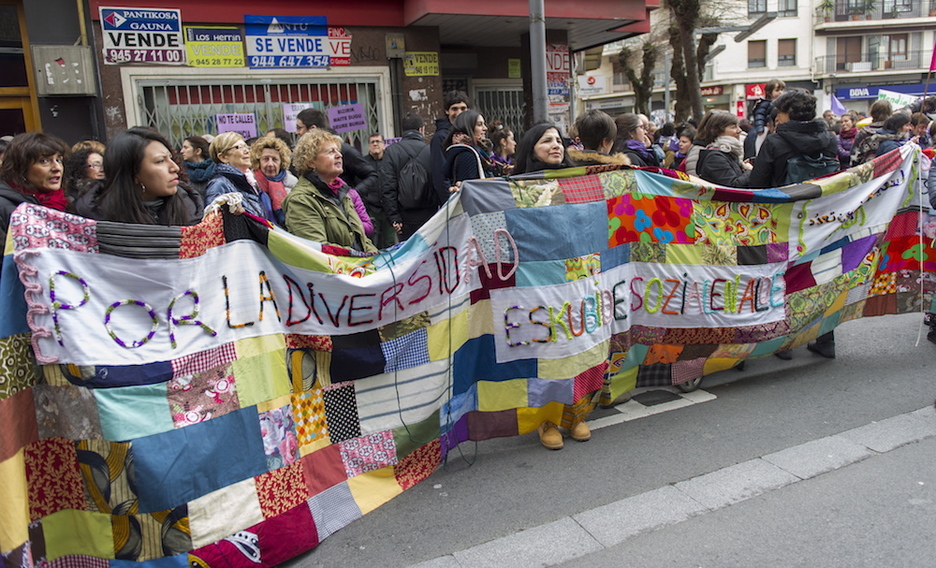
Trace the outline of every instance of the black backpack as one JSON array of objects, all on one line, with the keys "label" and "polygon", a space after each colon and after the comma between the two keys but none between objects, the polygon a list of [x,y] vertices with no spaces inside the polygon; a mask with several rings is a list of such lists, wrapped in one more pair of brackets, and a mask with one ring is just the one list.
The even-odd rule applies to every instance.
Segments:
[{"label": "black backpack", "polygon": [[786,175],[784,181],[784,185],[798,183],[838,171],[840,168],[840,163],[837,157],[821,154],[818,156],[800,155],[790,158],[787,163]]},{"label": "black backpack", "polygon": [[398,173],[397,185],[398,191],[398,201],[403,209],[417,209],[428,208],[436,205],[432,186],[428,170],[425,164],[425,157],[428,156],[429,146],[425,146],[411,153],[406,146],[402,146],[407,155],[407,161]]}]

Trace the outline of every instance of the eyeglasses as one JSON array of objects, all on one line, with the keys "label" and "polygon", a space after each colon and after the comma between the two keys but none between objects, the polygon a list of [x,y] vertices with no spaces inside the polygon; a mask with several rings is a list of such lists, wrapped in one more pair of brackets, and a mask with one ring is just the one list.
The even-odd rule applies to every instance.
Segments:
[{"label": "eyeglasses", "polygon": [[85,166],[86,168],[97,169],[103,169],[103,164],[101,163],[91,163],[93,164],[88,164]]},{"label": "eyeglasses", "polygon": [[243,142],[239,142],[225,151],[225,153],[232,150],[243,150],[248,148],[247,144]]}]

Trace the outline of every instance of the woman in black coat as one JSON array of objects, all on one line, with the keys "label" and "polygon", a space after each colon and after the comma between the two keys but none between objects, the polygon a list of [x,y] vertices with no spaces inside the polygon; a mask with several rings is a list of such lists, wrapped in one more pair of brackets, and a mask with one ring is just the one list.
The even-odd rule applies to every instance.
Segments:
[{"label": "woman in black coat", "polygon": [[645,125],[639,115],[632,113],[626,113],[618,116],[615,120],[617,128],[617,139],[611,153],[625,153],[633,166],[649,166],[658,167],[662,165],[651,147],[651,142]]},{"label": "woman in black coat", "polygon": [[729,187],[743,188],[747,187],[751,168],[750,164],[742,162],[743,148],[740,138],[741,131],[738,117],[728,112],[716,111],[709,111],[708,120],[703,120],[703,128],[696,137],[707,144],[700,152],[699,159],[696,167],[698,177],[714,184]]}]

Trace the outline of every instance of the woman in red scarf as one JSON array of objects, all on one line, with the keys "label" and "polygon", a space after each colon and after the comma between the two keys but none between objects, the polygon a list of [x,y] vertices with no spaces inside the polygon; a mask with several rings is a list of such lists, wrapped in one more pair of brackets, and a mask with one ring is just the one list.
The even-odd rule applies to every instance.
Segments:
[{"label": "woman in red scarf", "polygon": [[65,142],[56,137],[40,133],[23,133],[14,137],[3,156],[3,161],[0,167],[0,233],[1,242],[5,242],[6,233],[13,210],[21,203],[35,203],[61,211],[65,211],[68,201],[63,187],[64,171],[63,164],[69,153],[69,149]]},{"label": "woman in red scarf", "polygon": [[282,208],[282,203],[289,191],[298,183],[298,179],[289,172],[291,152],[284,142],[274,137],[260,137],[252,144],[250,153],[251,165],[259,188],[269,196],[275,218],[276,223],[283,226],[285,218]]}]

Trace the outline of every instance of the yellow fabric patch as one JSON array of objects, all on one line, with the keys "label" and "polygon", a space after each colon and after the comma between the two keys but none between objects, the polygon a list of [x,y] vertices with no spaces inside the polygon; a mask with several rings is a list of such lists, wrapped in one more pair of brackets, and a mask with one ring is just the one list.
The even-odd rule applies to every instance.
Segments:
[{"label": "yellow fabric patch", "polygon": [[42,518],[42,525],[48,560],[52,561],[66,555],[85,555],[98,558],[110,559],[114,558],[114,540],[110,515],[94,512],[65,509]]},{"label": "yellow fabric patch", "polygon": [[256,481],[252,477],[202,496],[188,503],[189,521],[193,550],[215,542],[264,520],[256,488]]},{"label": "yellow fabric patch", "polygon": [[493,318],[489,299],[479,301],[470,307],[470,316],[468,326],[468,337],[472,339],[486,335],[494,335]]},{"label": "yellow fabric patch", "polygon": [[427,336],[429,356],[430,361],[439,361],[450,357],[453,352],[458,350],[468,339],[468,310],[463,310],[453,318],[430,325],[427,330]]},{"label": "yellow fabric patch", "polygon": [[285,337],[281,334],[272,334],[268,335],[244,339],[236,341],[235,346],[236,353],[238,358],[247,358],[259,355],[273,352],[278,353],[284,353],[286,348],[285,343]]},{"label": "yellow fabric patch", "polygon": [[353,477],[346,482],[361,512],[365,515],[404,491],[397,481],[393,466],[388,466]]},{"label": "yellow fabric patch", "polygon": [[287,394],[274,399],[262,403],[258,403],[257,408],[258,412],[264,412],[283,407],[291,404],[291,396]]},{"label": "yellow fabric patch", "polygon": [[698,265],[704,264],[703,257],[703,247],[692,244],[675,244],[669,243],[666,247],[665,259],[667,263],[675,264]]},{"label": "yellow fabric patch", "polygon": [[537,364],[538,378],[547,379],[567,379],[572,378],[589,369],[604,362],[607,358],[609,347],[609,340],[604,340],[586,351],[561,359],[538,359]]},{"label": "yellow fabric patch", "polygon": [[839,311],[844,309],[848,294],[846,290],[837,296],[832,304],[828,307],[824,313],[824,317],[827,317]]},{"label": "yellow fabric patch", "polygon": [[638,367],[631,367],[617,372],[611,375],[607,380],[608,402],[613,401],[625,393],[630,391],[636,388],[638,371]]},{"label": "yellow fabric patch", "polygon": [[528,379],[515,379],[504,381],[477,381],[478,411],[491,412],[526,407],[528,403]]},{"label": "yellow fabric patch", "polygon": [[30,522],[29,508],[27,499],[28,491],[25,470],[24,450],[20,449],[15,455],[0,463],[0,491],[0,523],[0,551],[9,551],[21,545],[28,540],[28,526]]},{"label": "yellow fabric patch", "polygon": [[520,435],[535,431],[541,423],[548,420],[556,424],[560,424],[562,420],[563,412],[565,405],[559,402],[550,402],[542,407],[536,408],[517,408],[518,431]]},{"label": "yellow fabric patch", "polygon": [[290,393],[290,384],[286,366],[285,350],[279,352],[267,353],[237,360],[232,363],[232,367],[236,382],[239,401],[242,408],[248,407],[276,399]]},{"label": "yellow fabric patch", "polygon": [[301,445],[299,449],[300,451],[300,456],[304,457],[305,456],[311,454],[328,446],[332,444],[327,437],[324,437],[304,445]]},{"label": "yellow fabric patch", "polygon": [[733,358],[709,358],[704,362],[703,371],[703,375],[706,375],[720,371],[729,369],[735,366],[739,359]]}]

